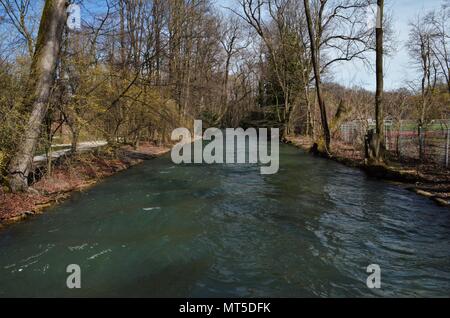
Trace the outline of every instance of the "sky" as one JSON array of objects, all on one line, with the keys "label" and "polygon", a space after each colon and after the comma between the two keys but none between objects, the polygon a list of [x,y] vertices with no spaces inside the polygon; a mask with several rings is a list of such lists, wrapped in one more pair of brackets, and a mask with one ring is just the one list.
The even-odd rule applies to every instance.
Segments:
[{"label": "sky", "polygon": [[[396,52],[391,56],[385,58],[385,90],[393,90],[406,85],[408,81],[414,80],[417,76],[417,71],[411,65],[411,60],[405,47],[408,40],[409,32],[409,22],[420,14],[432,9],[440,8],[443,0],[386,0],[386,5],[393,15],[393,26],[396,38],[397,48]],[[346,86],[351,86],[355,85],[363,87],[370,90],[375,90],[375,74],[373,70],[368,68],[360,62],[351,63],[347,63],[338,66],[334,70],[334,79],[339,83]],[[373,52],[373,62],[375,58],[375,54]]]},{"label": "sky", "polygon": [[[411,60],[405,46],[408,40],[409,34],[409,23],[420,14],[433,9],[439,9],[444,0],[386,0],[385,4],[387,11],[392,17],[396,47],[396,51],[389,56],[385,57],[385,90],[394,90],[398,88],[406,86],[408,82],[417,78],[417,70],[411,67]],[[356,85],[367,89],[373,91],[375,90],[375,73],[373,68],[364,63],[359,61],[353,62],[343,62],[340,64],[335,64],[332,72],[334,81],[345,86],[351,87]],[[219,7],[226,6],[232,7],[238,0],[215,0]],[[370,64],[375,65],[375,52],[370,55]]]}]

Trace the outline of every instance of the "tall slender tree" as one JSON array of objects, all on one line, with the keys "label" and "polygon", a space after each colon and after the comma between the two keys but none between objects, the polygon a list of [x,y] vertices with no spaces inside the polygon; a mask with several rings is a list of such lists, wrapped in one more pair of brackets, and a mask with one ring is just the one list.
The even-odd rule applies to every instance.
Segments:
[{"label": "tall slender tree", "polygon": [[384,0],[377,0],[376,24],[375,37],[376,69],[376,81],[375,104],[375,130],[370,130],[366,138],[366,156],[369,164],[374,164],[376,165],[383,164],[384,160],[385,141],[384,132],[384,117],[383,104],[384,82],[383,60],[384,50]]},{"label": "tall slender tree", "polygon": [[26,191],[28,188],[28,177],[32,165],[34,152],[37,144],[43,122],[48,110],[49,99],[51,94],[51,90],[54,83],[57,63],[60,50],[62,37],[65,24],[67,17],[66,9],[68,2],[65,0],[46,0],[41,19],[36,46],[31,67],[29,86],[30,96],[26,101],[30,106],[32,110],[21,141],[16,152],[11,161],[8,168],[8,180],[10,188],[13,192]]},{"label": "tall slender tree", "polygon": [[383,161],[383,149],[385,148],[384,141],[384,121],[383,102],[384,82],[383,61],[384,47],[383,43],[384,33],[383,23],[384,17],[384,0],[377,0],[377,10],[376,33],[376,91],[375,102],[376,124],[376,133],[374,154],[375,160],[379,163]]},{"label": "tall slender tree", "polygon": [[325,142],[325,151],[330,154],[331,140],[331,136],[329,127],[328,122],[325,102],[323,98],[322,88],[321,81],[321,74],[319,62],[319,55],[317,51],[318,50],[317,39],[314,33],[314,28],[312,16],[310,7],[309,0],[304,0],[305,13],[307,20],[308,32],[310,40],[311,52],[311,59],[314,73],[316,90],[317,99],[319,106],[321,118],[322,126],[323,137]]}]

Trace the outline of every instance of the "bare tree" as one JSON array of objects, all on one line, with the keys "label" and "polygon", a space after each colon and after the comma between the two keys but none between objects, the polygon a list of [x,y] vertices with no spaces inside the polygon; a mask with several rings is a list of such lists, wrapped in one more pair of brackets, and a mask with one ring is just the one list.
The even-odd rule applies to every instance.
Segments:
[{"label": "bare tree", "polygon": [[440,71],[439,71],[444,80],[447,85],[448,92],[450,93],[450,23],[448,22],[450,19],[450,4],[443,5],[439,12],[433,11],[426,16],[423,22],[430,25],[432,32],[431,37],[432,43],[431,50],[438,64]]},{"label": "bare tree", "polygon": [[[299,102],[301,95],[306,106],[307,118],[307,132],[312,121],[309,93],[310,76],[313,70],[316,85],[315,94],[321,96],[316,98],[318,104],[322,126],[323,149],[325,153],[330,152],[331,140],[327,111],[321,87],[323,75],[336,63],[365,58],[364,54],[371,49],[371,38],[373,31],[367,29],[364,16],[368,2],[363,0],[357,1],[341,0],[331,1],[325,0],[303,1],[303,7],[298,0],[270,0],[266,1],[258,0],[240,0],[241,11],[232,10],[257,32],[267,49],[267,55],[283,93],[284,107],[283,121],[290,123],[292,114]],[[309,56],[309,61],[303,58],[306,52]],[[297,72],[292,73],[293,67],[297,67]],[[306,33],[310,38],[305,40]],[[295,82],[302,84],[296,87]],[[303,91],[303,95],[297,93]],[[285,133],[289,132],[288,128]]]},{"label": "bare tree", "polygon": [[410,36],[408,46],[409,52],[421,75],[420,86],[420,103],[418,103],[418,126],[419,148],[419,155],[422,160],[424,159],[424,130],[427,123],[427,116],[431,107],[432,107],[434,94],[436,88],[439,64],[433,52],[434,29],[427,19],[421,16],[418,16],[415,22],[410,23]]},{"label": "bare tree", "polygon": [[30,29],[29,22],[29,14],[30,4],[31,0],[22,0],[18,1],[4,0],[0,0],[0,4],[3,8],[5,12],[8,17],[10,22],[20,34],[21,34],[27,45],[28,52],[30,57],[32,57],[34,52],[34,42],[33,33]]},{"label": "bare tree", "polygon": [[320,70],[319,57],[317,35],[315,34],[313,21],[310,7],[309,0],[304,0],[305,13],[307,18],[308,31],[310,40],[311,52],[311,59],[313,66],[316,89],[316,93],[320,111],[322,126],[323,135],[325,143],[325,149],[326,153],[330,154],[331,138],[330,130],[328,124],[327,114],[325,102],[323,98],[321,82],[321,74]]},{"label": "bare tree", "polygon": [[223,87],[221,103],[222,103],[223,111],[219,115],[217,119],[216,123],[220,123],[229,110],[229,87],[230,69],[232,65],[232,59],[244,49],[249,46],[248,40],[242,40],[242,26],[240,25],[240,21],[232,17],[222,23],[221,37],[220,42],[223,49],[225,53],[225,61],[223,81]]}]

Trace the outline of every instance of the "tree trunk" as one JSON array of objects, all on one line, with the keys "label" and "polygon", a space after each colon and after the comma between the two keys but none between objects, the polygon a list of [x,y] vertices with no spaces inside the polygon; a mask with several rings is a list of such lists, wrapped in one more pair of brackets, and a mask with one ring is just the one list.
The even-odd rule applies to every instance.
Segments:
[{"label": "tree trunk", "polygon": [[72,139],[71,140],[71,154],[74,155],[78,152],[78,148],[79,134],[80,130],[78,124],[79,123],[74,122],[73,125],[74,126],[71,126]]},{"label": "tree trunk", "polygon": [[376,124],[376,137],[372,145],[376,146],[372,150],[372,152],[375,157],[371,159],[378,163],[382,163],[384,155],[383,153],[385,148],[384,141],[384,124],[383,101],[384,82],[383,75],[383,56],[384,52],[383,45],[383,38],[384,0],[377,0],[378,8],[376,26],[376,91],[375,102]]},{"label": "tree trunk", "polygon": [[35,51],[32,62],[29,86],[32,93],[27,103],[31,104],[32,111],[21,141],[16,152],[11,161],[8,168],[9,173],[8,178],[10,188],[12,192],[26,191],[28,188],[28,175],[32,166],[34,153],[41,130],[42,124],[48,109],[48,104],[51,91],[54,81],[58,57],[60,50],[61,41],[65,23],[67,18],[66,7],[67,3],[66,0],[46,0],[42,15]]},{"label": "tree trunk", "polygon": [[313,27],[313,23],[310,9],[309,0],[304,0],[305,11],[307,19],[308,31],[310,39],[311,47],[311,57],[315,78],[316,89],[317,99],[319,106],[321,118],[323,134],[325,141],[325,149],[328,154],[330,154],[331,148],[330,149],[331,139],[330,131],[329,129],[325,102],[323,98],[322,92],[320,68],[318,58],[319,53],[316,45],[317,41],[314,34]]},{"label": "tree trunk", "polygon": [[127,58],[126,54],[127,54],[126,50],[127,50],[125,42],[125,5],[124,0],[120,0],[119,3],[120,28],[120,35],[119,33],[120,41],[120,62],[121,70],[124,74],[125,73],[125,69],[127,65]]}]

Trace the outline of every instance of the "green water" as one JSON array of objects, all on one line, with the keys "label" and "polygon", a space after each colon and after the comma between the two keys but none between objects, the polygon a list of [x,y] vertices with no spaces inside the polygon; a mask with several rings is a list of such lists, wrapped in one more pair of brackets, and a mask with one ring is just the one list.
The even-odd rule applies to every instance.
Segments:
[{"label": "green water", "polygon": [[[46,214],[0,231],[0,296],[85,297],[95,296],[196,297],[253,297],[450,296],[450,210],[435,206],[432,202],[393,185],[367,178],[362,172],[325,160],[314,158],[292,147],[281,146],[280,173],[270,176],[262,176],[257,166],[243,165],[173,165],[168,157],[156,159],[112,177],[85,193],[76,194],[62,205],[49,210]],[[366,285],[366,267],[371,264],[379,264],[382,271],[382,290],[369,290]],[[70,291],[66,286],[66,266],[77,263],[81,268],[82,289]]]}]

